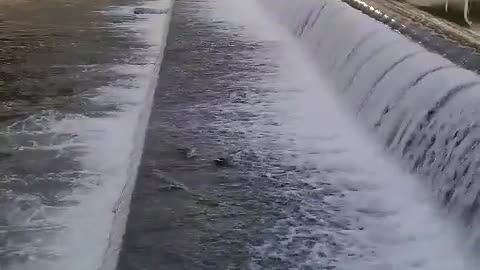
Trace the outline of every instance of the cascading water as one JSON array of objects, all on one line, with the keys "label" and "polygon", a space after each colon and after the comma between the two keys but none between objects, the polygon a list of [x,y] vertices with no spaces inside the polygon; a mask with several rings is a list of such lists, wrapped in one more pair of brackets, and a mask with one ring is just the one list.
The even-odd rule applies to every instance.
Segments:
[{"label": "cascading water", "polygon": [[[475,228],[479,226],[480,186],[478,179],[480,164],[480,157],[476,150],[480,144],[479,116],[480,88],[480,78],[474,73],[459,67],[438,55],[430,52],[421,46],[358,11],[339,1],[317,1],[305,0],[292,4],[288,1],[278,1],[262,0],[261,2],[269,6],[270,14],[301,40],[309,55],[314,58],[320,70],[330,75],[337,93],[347,99],[351,109],[367,126],[377,134],[386,149],[401,159],[406,167],[427,179],[442,204],[446,206],[452,216],[458,218],[467,228]],[[472,244],[476,244],[480,231],[472,229]]]},{"label": "cascading water", "polygon": [[[1,130],[2,148],[8,146],[13,162],[3,162],[3,176],[0,203],[0,269],[45,270],[66,269],[91,270],[96,269],[109,270],[114,268],[123,233],[131,195],[143,146],[144,138],[166,39],[172,1],[145,1],[142,6],[111,6],[107,9],[95,11],[116,22],[107,25],[109,30],[139,41],[143,46],[123,48],[126,58],[121,61],[105,63],[95,58],[95,65],[67,66],[69,70],[79,70],[75,78],[86,80],[82,75],[85,70],[98,69],[100,74],[106,70],[115,75],[107,82],[102,82],[102,87],[96,88],[94,78],[86,90],[66,106],[53,107],[11,124]],[[105,41],[110,36],[103,36],[96,41],[101,48],[119,49]],[[148,10],[150,14],[134,12],[138,9]],[[82,35],[92,34],[82,30]],[[58,78],[69,81],[71,78]]]}]

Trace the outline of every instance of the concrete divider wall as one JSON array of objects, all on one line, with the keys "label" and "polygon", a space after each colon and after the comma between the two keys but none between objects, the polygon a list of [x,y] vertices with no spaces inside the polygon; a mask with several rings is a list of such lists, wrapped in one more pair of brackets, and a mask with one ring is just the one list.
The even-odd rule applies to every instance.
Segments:
[{"label": "concrete divider wall", "polygon": [[307,51],[318,65],[322,77],[331,79],[337,93],[345,99],[352,113],[356,114],[368,129],[374,131],[385,148],[398,157],[409,168],[431,182],[431,186],[442,202],[452,214],[467,225],[478,223],[478,209],[480,205],[480,150],[480,130],[479,126],[480,114],[480,79],[477,74],[459,67],[437,54],[431,52],[381,23],[371,18],[343,2],[336,0],[259,0],[270,14],[301,40]]}]

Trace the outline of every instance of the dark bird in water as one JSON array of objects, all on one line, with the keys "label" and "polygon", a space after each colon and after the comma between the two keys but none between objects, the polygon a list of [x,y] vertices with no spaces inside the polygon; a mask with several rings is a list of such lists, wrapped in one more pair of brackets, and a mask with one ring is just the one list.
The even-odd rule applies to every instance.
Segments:
[{"label": "dark bird in water", "polygon": [[228,159],[224,158],[217,158],[219,159],[215,159],[214,162],[215,165],[221,167],[227,167],[231,165],[231,164]]}]

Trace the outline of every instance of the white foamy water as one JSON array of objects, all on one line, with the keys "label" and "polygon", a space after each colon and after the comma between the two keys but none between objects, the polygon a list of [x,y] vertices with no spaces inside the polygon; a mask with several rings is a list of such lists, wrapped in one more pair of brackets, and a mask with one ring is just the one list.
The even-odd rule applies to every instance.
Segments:
[{"label": "white foamy water", "polygon": [[[80,202],[79,206],[68,211],[63,217],[69,225],[69,229],[59,242],[69,247],[60,264],[54,269],[114,269],[124,230],[131,196],[143,147],[145,134],[164,50],[171,12],[167,14],[143,14],[144,20],[132,25],[126,23],[120,26],[136,31],[139,39],[145,40],[149,44],[149,48],[142,52],[137,52],[143,60],[142,64],[125,65],[113,68],[118,74],[127,75],[132,79],[118,81],[101,90],[95,101],[101,104],[111,104],[120,105],[121,111],[98,118],[82,117],[63,121],[57,124],[70,132],[79,135],[79,140],[84,141],[86,153],[80,160],[83,167],[91,176],[98,187],[74,195]],[[143,7],[166,11],[172,7],[172,1],[152,1]],[[133,8],[123,7],[110,12],[129,14],[133,13]]]},{"label": "white foamy water", "polygon": [[[317,173],[304,180],[320,190],[328,183],[335,192],[321,200],[306,200],[305,207],[310,209],[337,208],[334,214],[339,216],[349,225],[328,228],[316,225],[324,223],[322,215],[314,216],[318,224],[310,224],[310,229],[317,229],[319,233],[331,236],[344,250],[329,257],[329,250],[322,250],[323,243],[317,243],[311,248],[316,250],[302,267],[317,267],[331,265],[343,270],[392,269],[399,270],[414,269],[431,270],[474,269],[469,260],[464,242],[454,222],[448,220],[420,179],[404,171],[383,151],[373,135],[367,133],[347,111],[343,109],[344,105],[335,95],[328,77],[323,77],[309,57],[301,44],[268,17],[254,1],[212,0],[209,4],[212,12],[209,16],[216,22],[225,21],[225,31],[236,31],[240,37],[266,43],[261,56],[276,64],[276,76],[266,76],[262,87],[275,90],[269,96],[271,112],[280,126],[276,128],[269,126],[256,126],[260,130],[278,132],[285,141],[286,150],[297,152],[295,162],[315,168]],[[298,234],[295,227],[305,227],[294,220],[289,222],[291,238]],[[273,254],[278,257],[285,256],[287,247],[279,245]],[[263,248],[269,243],[257,249],[259,253],[269,256]]]},{"label": "white foamy water", "polygon": [[[32,149],[38,150],[61,149],[75,149],[76,155],[67,158],[74,159],[77,166],[70,171],[53,175],[56,181],[61,181],[63,176],[74,175],[78,187],[73,189],[68,199],[77,203],[72,206],[55,209],[40,209],[45,212],[41,218],[60,226],[50,237],[48,243],[39,244],[39,250],[49,250],[53,259],[42,260],[31,255],[28,261],[12,265],[11,269],[66,270],[105,270],[114,269],[124,231],[131,196],[143,147],[144,139],[166,40],[171,12],[159,14],[135,15],[141,18],[133,23],[118,23],[112,26],[135,32],[135,37],[148,46],[144,50],[127,52],[135,55],[136,63],[110,67],[119,79],[100,89],[92,89],[90,101],[96,105],[119,108],[108,112],[101,116],[90,116],[88,111],[83,114],[73,114],[57,117],[55,112],[32,116],[28,126],[40,135],[47,134],[53,138],[60,136],[54,134],[71,134],[70,139],[43,145],[35,144],[31,147],[21,147],[21,151]],[[172,1],[148,1],[143,7],[165,11],[171,10]],[[123,6],[106,11],[106,17],[110,14],[132,16],[137,6]],[[9,129],[16,130],[16,137],[23,132],[22,123],[17,123]]]}]

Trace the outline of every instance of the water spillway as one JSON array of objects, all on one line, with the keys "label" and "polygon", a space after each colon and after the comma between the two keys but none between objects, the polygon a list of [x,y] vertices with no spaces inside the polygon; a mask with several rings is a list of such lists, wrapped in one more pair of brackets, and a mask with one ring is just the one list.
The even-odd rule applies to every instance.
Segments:
[{"label": "water spillway", "polygon": [[[0,155],[4,176],[0,181],[0,268],[11,270],[51,270],[220,269],[453,270],[471,270],[469,252],[476,242],[475,230],[467,248],[459,226],[476,228],[478,215],[477,150],[478,146],[477,101],[479,62],[470,45],[461,48],[455,40],[387,16],[358,0],[190,0],[133,2],[120,0],[117,6],[88,7],[88,17],[101,14],[102,27],[94,19],[87,36],[80,22],[78,41],[89,41],[60,57],[32,57],[39,71],[48,63],[54,73],[66,69],[71,76],[53,78],[58,92],[71,91],[61,86],[72,78],[85,82],[86,92],[57,104],[55,95],[45,100],[35,113],[26,119],[15,120],[2,130]],[[13,84],[11,89],[28,89],[37,83]],[[73,15],[78,9],[65,4]]]},{"label": "water spillway", "polygon": [[[375,133],[386,149],[400,159],[408,169],[420,175],[426,180],[440,200],[454,216],[460,220],[468,227],[478,227],[480,199],[478,175],[480,162],[478,152],[480,141],[479,123],[480,79],[474,72],[467,70],[435,53],[431,52],[420,44],[395,31],[388,26],[339,1],[298,1],[293,4],[289,1],[276,1],[273,9],[273,1],[263,0],[262,2],[269,7],[270,14],[298,38],[322,71],[319,75],[329,79],[334,86],[336,93],[341,96],[348,102],[349,108],[366,127]],[[471,56],[464,53],[463,58],[467,59]]]}]

